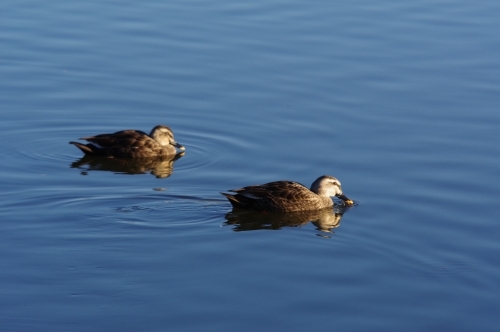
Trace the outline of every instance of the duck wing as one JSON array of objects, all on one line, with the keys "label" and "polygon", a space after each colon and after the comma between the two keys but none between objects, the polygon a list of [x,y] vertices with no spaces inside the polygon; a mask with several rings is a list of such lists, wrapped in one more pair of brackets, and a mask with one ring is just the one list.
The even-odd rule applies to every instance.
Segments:
[{"label": "duck wing", "polygon": [[140,146],[146,144],[159,144],[155,141],[144,132],[139,130],[124,130],[109,134],[103,134],[87,137],[80,138],[92,143],[102,148],[119,146],[124,147],[131,147]]},{"label": "duck wing", "polygon": [[299,183],[291,181],[277,181],[259,185],[249,186],[229,191],[237,193],[236,195],[224,194],[234,207],[267,211],[279,211],[286,212],[310,209],[313,204],[318,200],[317,195],[312,192],[306,187]]},{"label": "duck wing", "polygon": [[103,156],[113,158],[141,158],[162,157],[171,154],[169,150],[164,149],[161,145],[144,132],[137,130],[124,130],[109,134],[103,134],[81,138],[91,143],[85,145],[77,142],[69,142],[82,150],[85,154],[92,155]]},{"label": "duck wing", "polygon": [[306,187],[299,183],[291,181],[276,181],[260,185],[248,186],[242,188],[231,190],[229,191],[235,192],[243,196],[254,199],[264,199],[268,198],[279,197],[288,199],[292,199],[295,195],[299,194],[306,192],[311,192]]}]

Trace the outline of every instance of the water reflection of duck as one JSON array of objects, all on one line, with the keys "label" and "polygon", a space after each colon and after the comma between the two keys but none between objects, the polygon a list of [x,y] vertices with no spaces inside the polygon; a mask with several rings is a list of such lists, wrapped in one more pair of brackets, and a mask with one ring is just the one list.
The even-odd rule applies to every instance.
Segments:
[{"label": "water reflection of duck", "polygon": [[126,130],[120,131],[110,134],[103,134],[81,138],[91,143],[85,144],[73,141],[69,143],[74,145],[87,155],[101,156],[111,158],[146,158],[171,156],[176,154],[176,149],[185,150],[185,148],[174,140],[174,136],[172,131],[168,126],[159,125],[154,127],[149,135],[143,131],[135,130]]},{"label": "water reflection of duck", "polygon": [[302,227],[310,222],[315,225],[317,230],[324,232],[332,232],[333,229],[339,227],[343,213],[331,210],[333,208],[325,208],[327,209],[302,211],[286,213],[274,212],[262,212],[245,210],[233,211],[225,215],[226,221],[225,225],[234,225],[233,231],[242,231],[266,229],[277,230],[286,227]]},{"label": "water reflection of duck", "polygon": [[126,174],[145,174],[149,172],[158,178],[165,178],[169,176],[173,173],[173,165],[176,160],[183,156],[183,153],[179,153],[171,156],[156,158],[130,159],[109,158],[86,155],[71,164],[71,168],[76,168],[83,169],[85,172],[98,170]]},{"label": "water reflection of duck", "polygon": [[332,176],[324,175],[314,181],[309,189],[299,183],[291,181],[280,181],[272,182],[260,185],[249,186],[229,191],[237,193],[235,194],[220,193],[227,198],[234,208],[248,209],[262,211],[267,211],[290,212],[297,211],[316,210],[333,206],[334,203],[330,196],[335,196],[343,200],[346,205],[354,205],[353,201],[348,198],[343,194],[339,180]]}]

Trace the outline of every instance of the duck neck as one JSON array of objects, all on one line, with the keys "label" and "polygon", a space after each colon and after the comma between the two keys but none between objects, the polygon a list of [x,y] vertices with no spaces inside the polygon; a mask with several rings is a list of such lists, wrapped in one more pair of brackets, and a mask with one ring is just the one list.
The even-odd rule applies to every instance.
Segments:
[{"label": "duck neck", "polygon": [[323,195],[319,195],[319,197],[322,202],[325,208],[326,207],[333,206],[334,204],[333,200],[328,196]]},{"label": "duck neck", "polygon": [[156,132],[155,133],[151,133],[150,137],[151,137],[158,143],[163,146],[169,145],[169,140],[164,137],[160,134]]}]

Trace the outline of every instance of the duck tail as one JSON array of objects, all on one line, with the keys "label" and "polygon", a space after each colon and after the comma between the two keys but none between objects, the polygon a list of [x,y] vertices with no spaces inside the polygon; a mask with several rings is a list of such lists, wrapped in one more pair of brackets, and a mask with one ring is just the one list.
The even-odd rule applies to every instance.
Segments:
[{"label": "duck tail", "polygon": [[225,196],[234,208],[250,208],[250,206],[246,202],[238,200],[238,197],[236,197],[241,195],[233,195],[226,193],[221,192],[222,195]]},{"label": "duck tail", "polygon": [[99,148],[98,149],[95,145],[89,144],[83,144],[78,142],[72,141],[68,143],[74,145],[78,148],[86,155],[102,155],[102,154]]}]

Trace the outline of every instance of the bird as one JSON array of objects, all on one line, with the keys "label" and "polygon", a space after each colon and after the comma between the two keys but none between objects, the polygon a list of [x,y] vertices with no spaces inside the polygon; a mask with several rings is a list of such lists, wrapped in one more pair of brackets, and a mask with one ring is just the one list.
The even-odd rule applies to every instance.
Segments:
[{"label": "bird", "polygon": [[96,156],[101,156],[111,158],[154,158],[172,156],[177,153],[176,147],[183,152],[185,150],[184,146],[176,142],[172,131],[168,126],[160,125],[156,125],[151,131],[149,135],[143,131],[137,130],[124,130],[109,134],[102,134],[80,138],[80,140],[85,140],[91,143],[85,144],[73,141],[69,142],[81,150],[85,155]]},{"label": "bird", "polygon": [[229,201],[234,208],[263,211],[291,212],[321,209],[335,205],[330,196],[335,196],[341,199],[347,205],[352,205],[355,203],[343,194],[340,181],[335,177],[327,175],[323,175],[313,182],[310,189],[297,182],[291,181],[279,181],[271,182],[259,185],[252,185],[237,189],[228,190],[237,194],[222,193]]}]

